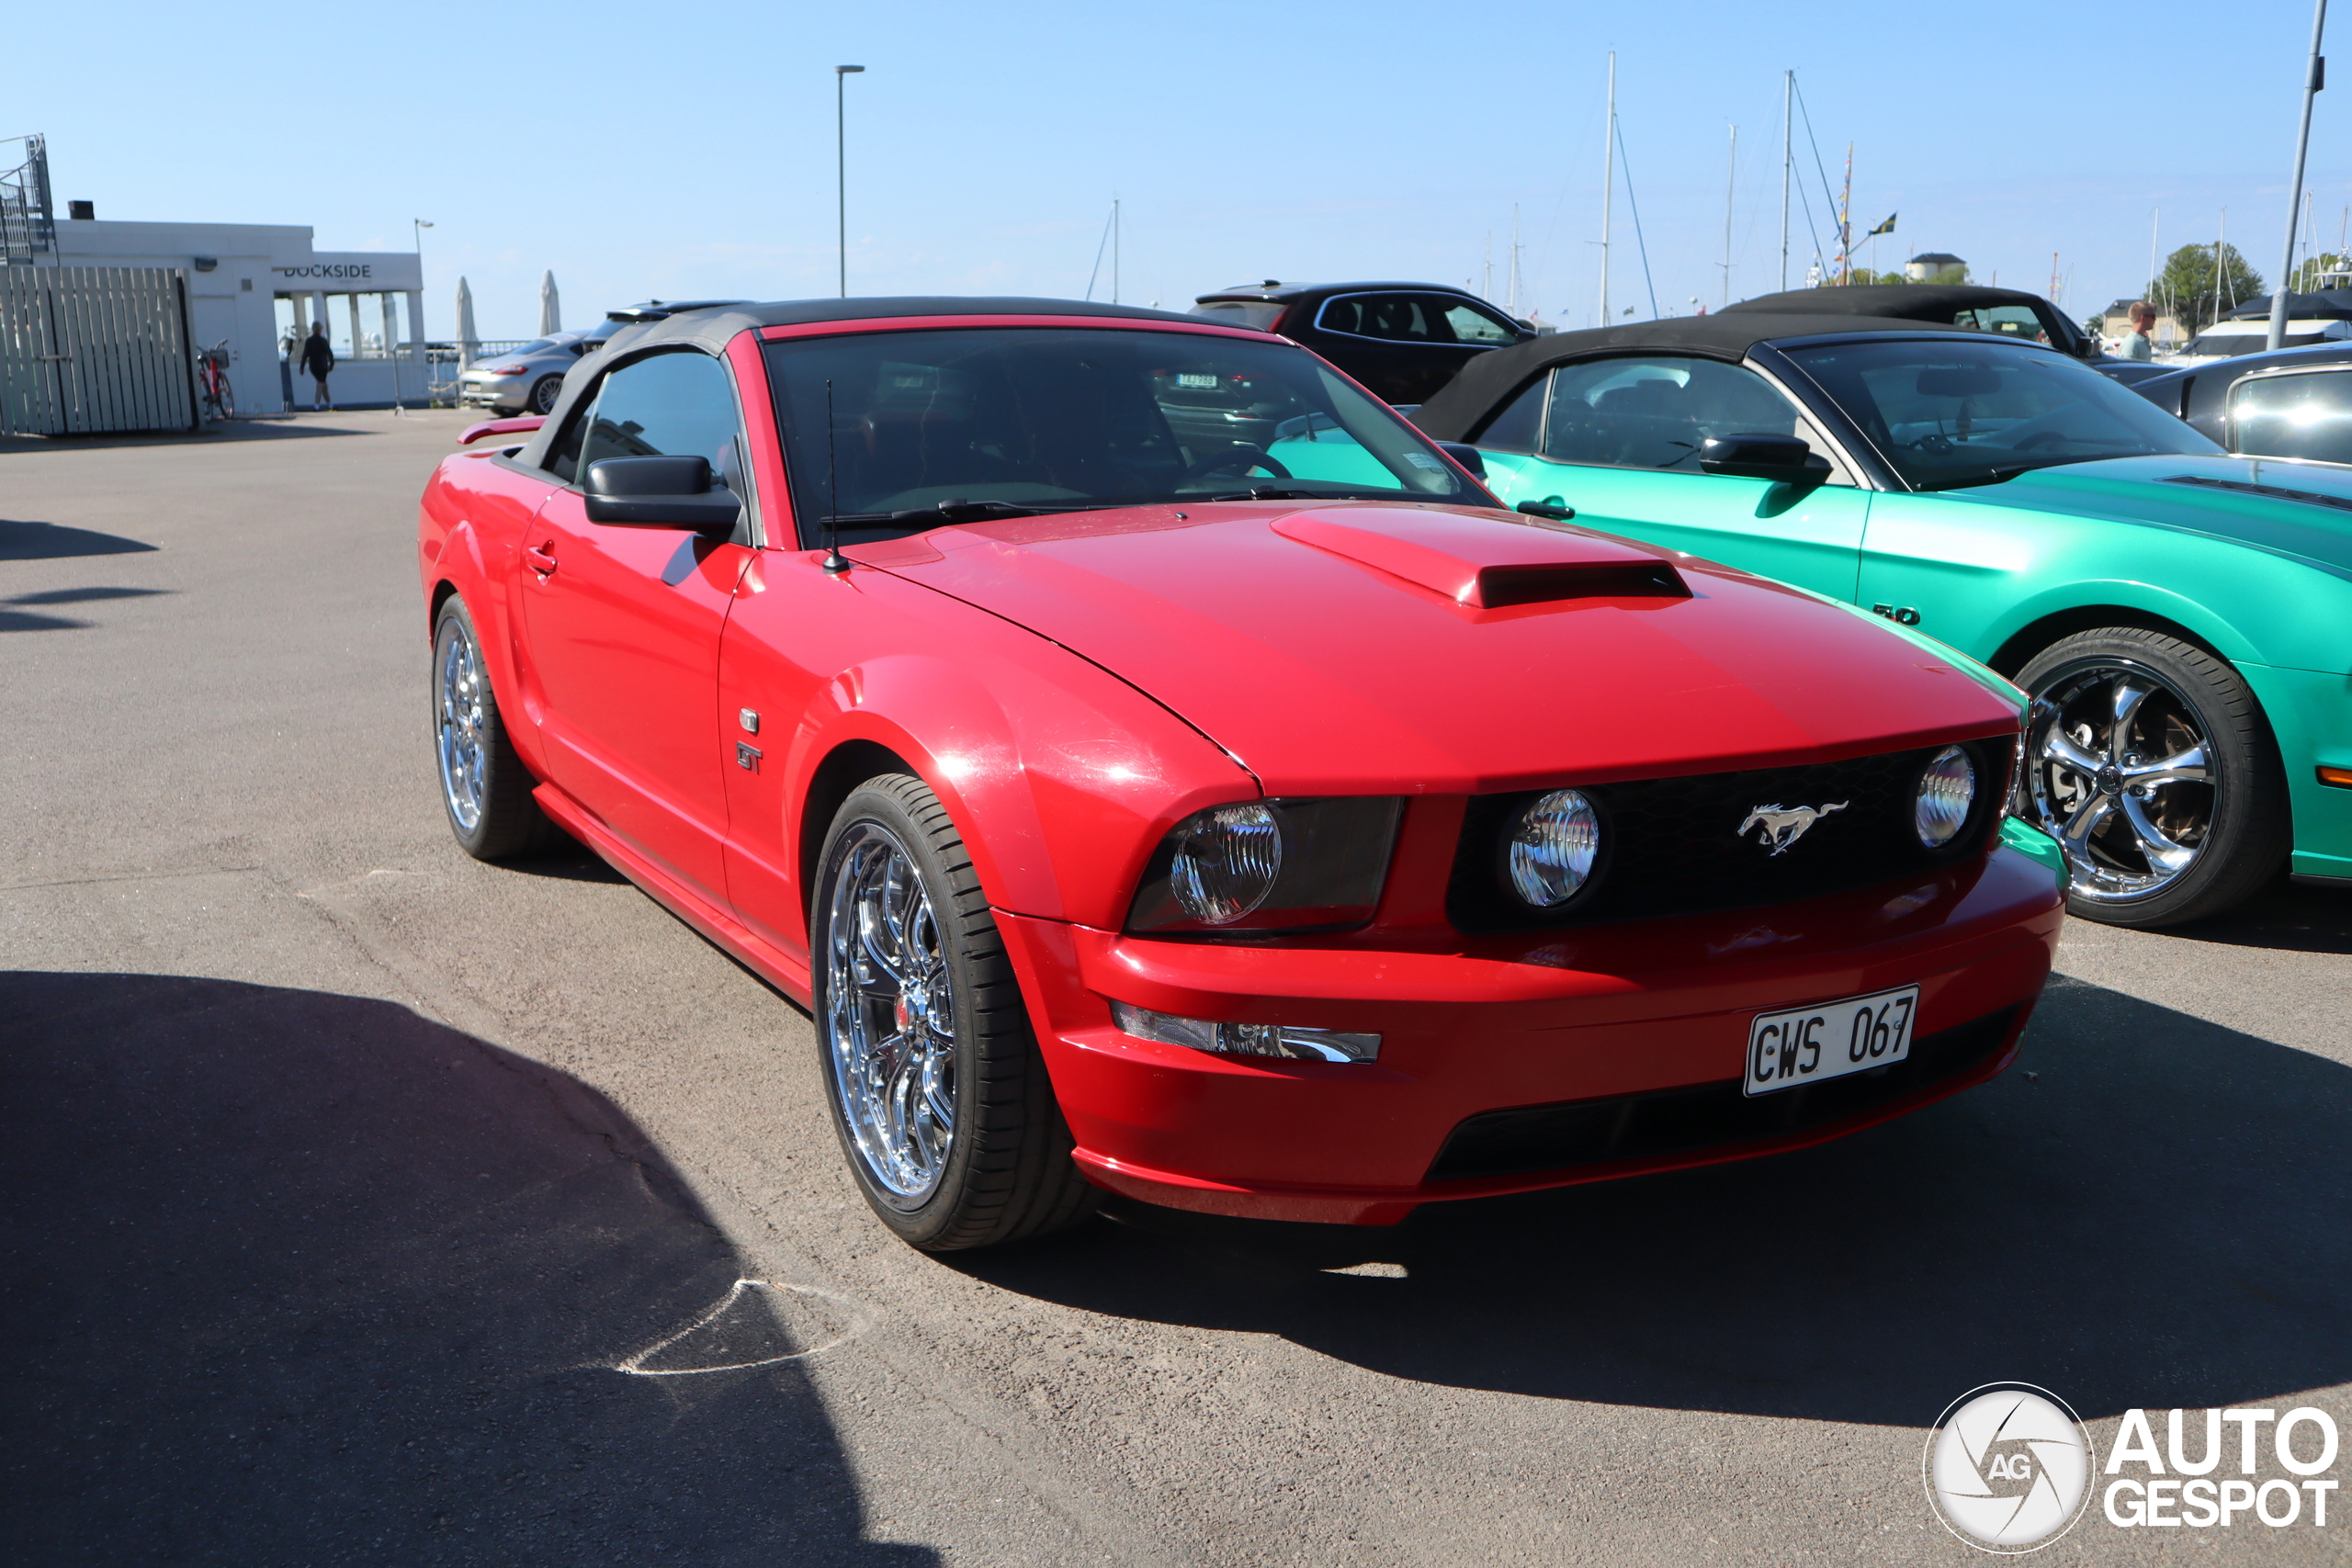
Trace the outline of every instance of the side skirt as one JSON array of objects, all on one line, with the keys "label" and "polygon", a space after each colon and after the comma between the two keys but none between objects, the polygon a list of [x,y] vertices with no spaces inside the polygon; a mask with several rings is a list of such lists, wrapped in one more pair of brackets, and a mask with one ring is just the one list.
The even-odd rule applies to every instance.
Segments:
[{"label": "side skirt", "polygon": [[533,796],[545,813],[680,919],[803,1008],[811,1004],[812,987],[810,967],[757,935],[742,923],[640,856],[554,784],[541,783]]}]

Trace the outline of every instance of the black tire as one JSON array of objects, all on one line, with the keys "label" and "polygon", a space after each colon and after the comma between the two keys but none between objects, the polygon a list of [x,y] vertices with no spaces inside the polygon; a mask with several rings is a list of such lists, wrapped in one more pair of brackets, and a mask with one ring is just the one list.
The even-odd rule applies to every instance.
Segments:
[{"label": "black tire", "polygon": [[[452,594],[442,605],[436,617],[429,686],[437,780],[446,817],[460,847],[480,861],[505,861],[538,852],[561,840],[561,832],[540,810],[531,793],[536,784],[508,739],[471,616],[461,597]],[[464,814],[469,807],[474,818],[469,825]]]},{"label": "black tire", "polygon": [[542,378],[533,385],[526,404],[526,412],[546,415],[552,412],[560,396],[563,380],[561,375],[549,375]]},{"label": "black tire", "polygon": [[[997,1245],[1067,1227],[1092,1213],[1101,1195],[1080,1174],[1012,968],[962,840],[934,794],[917,777],[892,773],[866,780],[843,802],[829,831],[812,900],[812,1000],[829,1108],[851,1175],[878,1217],[901,1239],[925,1251],[941,1252]],[[903,941],[895,939],[899,966],[924,983],[896,986],[875,947],[860,940],[861,891],[888,866],[895,847],[899,865],[911,866],[923,905],[907,893]],[[930,1091],[926,1104],[952,1108],[943,1147],[921,1134],[900,1141],[871,1119],[892,1097],[879,1083],[912,1084],[953,1077],[945,1092]],[[950,1028],[937,1029],[937,978],[947,980]],[[889,1037],[867,1048],[887,1010],[892,1020]],[[893,1148],[915,1148],[916,1160],[893,1160]],[[845,1080],[869,1086],[855,1095],[844,1089]]]},{"label": "black tire", "polygon": [[[2274,739],[2251,688],[2227,660],[2193,643],[2143,627],[2106,627],[2069,636],[2031,659],[2016,678],[2035,700],[2019,804],[2030,818],[2054,832],[2107,796],[2111,801],[2098,828],[2084,835],[2081,852],[2071,854],[2070,913],[2092,920],[2140,929],[2169,926],[2217,914],[2243,901],[2278,875],[2291,843],[2291,818],[2285,777]],[[2051,760],[2053,728],[2082,746],[2092,761],[2155,760],[2201,739],[2210,758],[2205,780],[2134,786],[2129,771],[2109,769],[2098,775]],[[2193,848],[2193,855],[2177,871],[2162,867],[2128,814],[2119,788],[2145,790],[2134,798],[2141,817],[2172,831],[2163,844]],[[2098,728],[2120,682],[2147,689],[2121,741]]]}]

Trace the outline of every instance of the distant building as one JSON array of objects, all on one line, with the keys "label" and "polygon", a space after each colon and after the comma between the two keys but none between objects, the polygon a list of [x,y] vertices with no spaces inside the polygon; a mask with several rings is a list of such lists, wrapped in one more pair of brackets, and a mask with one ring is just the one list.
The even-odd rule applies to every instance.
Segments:
[{"label": "distant building", "polygon": [[1905,277],[1913,283],[1957,282],[1966,280],[1966,265],[1962,258],[1948,253],[1929,252],[1914,256],[1904,267]]}]

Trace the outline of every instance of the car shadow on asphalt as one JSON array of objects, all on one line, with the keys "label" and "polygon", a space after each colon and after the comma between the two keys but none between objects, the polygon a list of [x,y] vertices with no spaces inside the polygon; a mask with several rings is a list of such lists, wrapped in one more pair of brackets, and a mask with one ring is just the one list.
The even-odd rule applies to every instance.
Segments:
[{"label": "car shadow on asphalt", "polygon": [[741,1290],[737,1255],[639,1128],[582,1082],[379,1000],[194,977],[1,972],[0,1175],[10,1199],[0,1210],[0,1325],[11,1348],[12,1457],[0,1488],[15,1562],[269,1562],[821,1563],[928,1568],[930,1549],[865,1540],[856,1482],[798,1355],[840,1333],[781,1291]]},{"label": "car shadow on asphalt", "polygon": [[1106,1314],[1280,1336],[1337,1359],[1403,1379],[1554,1399],[1924,1427],[1962,1392],[1992,1380],[2024,1380],[2056,1390],[2087,1417],[2127,1408],[2263,1404],[2298,1391],[2352,1382],[2352,1067],[2091,986],[2061,979],[2046,994],[2017,1066],[1996,1081],[1857,1136],[1779,1157],[1504,1200],[1427,1206],[1392,1231],[1249,1224],[1128,1207],[1125,1220],[1016,1249],[945,1259],[998,1286]]},{"label": "car shadow on asphalt", "polygon": [[2314,953],[2352,953],[2352,890],[2290,883],[2283,879],[2243,905],[2220,916],[2185,925],[2162,929],[2162,935],[2193,941]]}]

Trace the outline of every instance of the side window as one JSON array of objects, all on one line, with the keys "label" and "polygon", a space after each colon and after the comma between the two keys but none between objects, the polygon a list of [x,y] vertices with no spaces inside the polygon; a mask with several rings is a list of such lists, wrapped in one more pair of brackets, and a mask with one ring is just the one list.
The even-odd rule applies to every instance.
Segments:
[{"label": "side window", "polygon": [[1954,313],[1953,324],[1960,328],[2019,338],[2029,342],[2048,343],[2045,325],[2030,307],[2011,304],[1964,309]]},{"label": "side window", "polygon": [[1499,321],[1466,304],[1457,304],[1442,310],[1442,316],[1454,341],[1462,344],[1504,345],[1516,342],[1518,334]]},{"label": "side window", "polygon": [[691,350],[662,353],[621,367],[605,377],[592,411],[582,423],[586,427],[577,460],[578,472],[605,458],[651,455],[700,456],[708,460],[721,483],[735,478],[738,467],[736,440],[740,426],[733,391],[724,368],[709,355]]},{"label": "side window", "polygon": [[1433,327],[1434,315],[1418,297],[1405,295],[1368,294],[1339,297],[1326,302],[1316,324],[1324,330],[1389,341],[1419,342],[1445,341],[1442,328]]},{"label": "side window", "polygon": [[1764,379],[1742,367],[1696,357],[1661,355],[1607,359],[1564,367],[1554,373],[1542,455],[1566,463],[1696,472],[1701,443],[1710,435],[1765,433],[1809,436],[1794,407]]},{"label": "side window", "polygon": [[592,416],[594,400],[593,397],[583,400],[574,407],[569,423],[558,434],[550,448],[546,467],[560,479],[568,485],[575,482],[582,443]]},{"label": "side window", "polygon": [[1551,378],[1548,375],[1539,378],[1510,400],[1474,439],[1476,446],[1499,450],[1533,454],[1539,451],[1542,434],[1544,405],[1550,389]]},{"label": "side window", "polygon": [[2352,368],[2248,378],[2229,390],[2227,405],[2228,446],[2233,451],[2256,456],[2313,459],[2335,463],[2352,462]]}]

